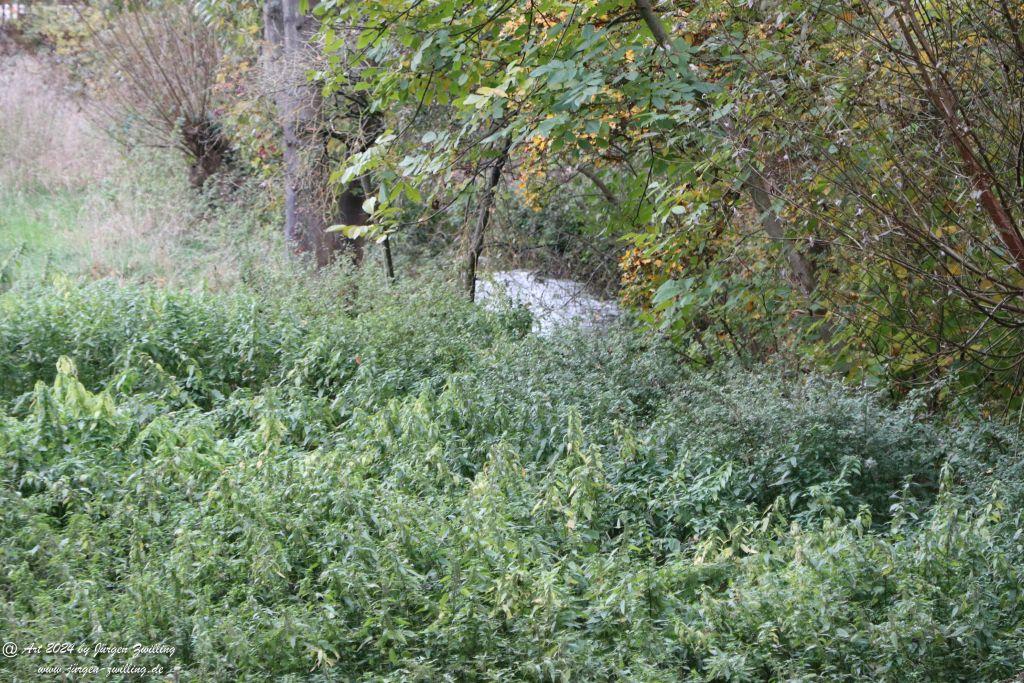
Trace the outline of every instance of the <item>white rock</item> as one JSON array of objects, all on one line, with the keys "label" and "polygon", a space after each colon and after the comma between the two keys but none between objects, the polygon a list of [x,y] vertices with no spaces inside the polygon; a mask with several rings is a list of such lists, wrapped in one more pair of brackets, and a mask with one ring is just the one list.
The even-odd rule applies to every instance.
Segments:
[{"label": "white rock", "polygon": [[514,303],[524,305],[534,316],[534,332],[547,337],[560,327],[574,325],[590,328],[606,325],[619,316],[620,310],[616,303],[597,299],[587,294],[583,284],[573,280],[555,279],[546,279],[526,270],[488,272],[483,274],[477,286],[478,299],[485,307],[495,309],[505,297]]}]

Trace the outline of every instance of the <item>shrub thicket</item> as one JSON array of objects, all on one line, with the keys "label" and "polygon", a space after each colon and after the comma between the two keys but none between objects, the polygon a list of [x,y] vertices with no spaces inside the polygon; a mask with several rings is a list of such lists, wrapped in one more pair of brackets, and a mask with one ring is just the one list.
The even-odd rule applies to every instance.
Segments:
[{"label": "shrub thicket", "polygon": [[[670,351],[625,332],[539,341],[520,311],[486,312],[437,287],[388,287],[365,279],[336,285],[341,292],[359,286],[359,297],[327,307],[241,294],[202,296],[107,284],[49,285],[0,297],[0,547],[3,632],[14,642],[165,643],[177,648],[173,656],[141,655],[140,663],[181,667],[181,680],[859,680],[1001,680],[1024,668],[1024,611],[1021,604],[1020,440],[997,425],[926,420],[912,403],[897,408],[823,378],[792,380],[770,371],[689,373],[673,362]],[[33,681],[40,659],[24,655],[4,662],[16,679]],[[124,656],[50,657],[45,663],[123,663]]]}]

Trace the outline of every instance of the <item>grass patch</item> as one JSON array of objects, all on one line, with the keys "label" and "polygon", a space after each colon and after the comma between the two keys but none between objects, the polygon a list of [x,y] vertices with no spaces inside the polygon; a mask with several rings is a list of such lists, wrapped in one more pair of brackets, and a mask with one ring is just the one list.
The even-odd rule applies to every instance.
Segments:
[{"label": "grass patch", "polygon": [[197,197],[189,190],[184,162],[178,155],[143,149],[124,154],[85,116],[83,103],[73,100],[56,65],[28,56],[0,57],[0,252],[6,286],[18,279],[37,281],[50,266],[72,276],[88,278],[104,277],[190,289],[224,290],[235,285],[248,267],[276,268],[283,256],[280,239],[268,234],[260,210],[267,202],[258,189],[240,187],[229,196]]},{"label": "grass patch", "polygon": [[37,280],[49,266],[55,266],[59,269],[75,269],[80,263],[80,251],[76,250],[72,238],[74,225],[83,202],[81,195],[72,192],[52,193],[44,191],[8,193],[0,195],[0,263],[4,264],[4,277],[10,282],[19,279]]}]

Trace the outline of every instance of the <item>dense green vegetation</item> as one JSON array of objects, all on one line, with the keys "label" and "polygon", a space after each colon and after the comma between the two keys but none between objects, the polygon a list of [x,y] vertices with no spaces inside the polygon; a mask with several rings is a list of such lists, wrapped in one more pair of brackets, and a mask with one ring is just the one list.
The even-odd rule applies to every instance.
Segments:
[{"label": "dense green vegetation", "polygon": [[208,196],[239,185],[259,186],[253,202],[282,220],[273,226],[291,249],[323,265],[342,259],[416,262],[424,245],[461,276],[472,297],[479,264],[533,268],[585,281],[640,313],[652,333],[669,335],[689,363],[744,362],[753,366],[776,359],[888,388],[896,397],[941,384],[940,404],[968,396],[1004,418],[1024,406],[1024,306],[1024,144],[1024,11],[1017,3],[889,0],[774,0],[755,3],[675,0],[524,0],[461,2],[450,0],[155,0],[135,3],[41,4],[23,30],[25,40],[51,48],[67,62],[73,86],[87,93],[105,131],[132,148],[173,150],[186,161],[180,179]]},{"label": "dense green vegetation", "polygon": [[[628,331],[547,341],[525,334],[529,321],[516,309],[489,314],[439,284],[388,288],[366,274],[331,278],[322,286],[360,292],[341,311],[324,308],[320,293],[192,295],[105,283],[48,285],[0,298],[0,356],[3,633],[9,640],[163,642],[177,647],[174,657],[143,659],[182,667],[182,680],[442,680],[754,680],[769,679],[1000,680],[1024,667],[1020,523],[1024,486],[1016,433],[969,419],[944,423],[925,417],[912,401],[897,409],[829,380],[726,368],[694,374],[673,361],[673,352]],[[34,680],[31,657],[8,662],[18,680]]]},{"label": "dense green vegetation", "polygon": [[[2,680],[52,680],[40,665],[146,666],[150,673],[106,672],[106,680],[311,681],[1012,681],[1024,676],[1024,344],[1024,80],[1024,8],[1003,2],[633,0],[456,2],[452,0],[146,0],[138,2],[34,3],[29,18],[0,25],[0,620]],[[535,336],[530,311],[498,298],[474,305],[478,276],[515,267],[585,282],[591,294],[616,298],[624,315],[608,327]],[[162,647],[134,658],[94,648],[137,644]],[[33,655],[31,644],[72,643],[86,649]]]}]

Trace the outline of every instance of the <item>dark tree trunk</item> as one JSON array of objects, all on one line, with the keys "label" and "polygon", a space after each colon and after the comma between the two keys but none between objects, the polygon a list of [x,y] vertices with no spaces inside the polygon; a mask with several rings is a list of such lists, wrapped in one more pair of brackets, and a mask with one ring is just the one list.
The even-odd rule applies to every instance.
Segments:
[{"label": "dark tree trunk", "polygon": [[[393,282],[395,279],[395,273],[390,238],[386,233],[381,243],[384,257],[385,273],[389,281]],[[380,118],[376,116],[371,118],[371,126],[367,127],[371,137],[366,138],[370,142],[364,142],[360,151],[364,151],[378,134],[380,129],[376,124],[379,124]],[[365,197],[371,196],[373,192],[369,175],[364,175],[359,178],[360,186]]]},{"label": "dark tree trunk", "polygon": [[228,164],[231,153],[230,144],[215,122],[208,120],[193,123],[188,122],[182,126],[181,134],[184,139],[184,146],[190,151],[189,179],[191,186],[197,190],[202,190],[207,180]]},{"label": "dark tree trunk", "polygon": [[[294,252],[311,255],[319,268],[330,264],[341,251],[348,251],[354,261],[359,262],[362,256],[362,241],[345,238],[340,232],[327,232],[335,203],[330,189],[326,145],[328,139],[323,124],[323,101],[318,88],[309,82],[306,75],[312,49],[311,40],[318,27],[313,16],[300,12],[300,0],[266,0],[264,5],[265,69],[273,90],[284,137],[285,213],[285,238]],[[348,189],[337,200],[338,223],[354,225],[364,224],[367,218],[362,209],[362,193]]]},{"label": "dark tree trunk", "polygon": [[396,277],[395,273],[390,240],[390,236],[385,236],[382,243],[384,253],[385,271],[389,281],[394,281]]},{"label": "dark tree trunk", "polygon": [[815,292],[817,280],[813,265],[788,239],[785,234],[785,226],[773,207],[772,196],[767,186],[766,180],[759,170],[751,164],[748,169],[749,174],[744,184],[760,217],[762,227],[772,240],[780,244],[789,264],[791,271],[803,293],[809,296]]},{"label": "dark tree trunk", "polygon": [[470,301],[475,301],[475,289],[478,263],[483,249],[484,239],[494,201],[495,192],[501,176],[502,170],[508,158],[510,144],[506,143],[499,156],[490,163],[485,174],[485,184],[478,209],[476,220],[469,235],[464,276],[464,286]]},{"label": "dark tree trunk", "polygon": [[611,189],[600,177],[594,169],[584,165],[577,168],[578,172],[588,178],[598,189],[609,203],[617,207],[621,206],[621,202]]}]

